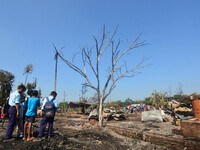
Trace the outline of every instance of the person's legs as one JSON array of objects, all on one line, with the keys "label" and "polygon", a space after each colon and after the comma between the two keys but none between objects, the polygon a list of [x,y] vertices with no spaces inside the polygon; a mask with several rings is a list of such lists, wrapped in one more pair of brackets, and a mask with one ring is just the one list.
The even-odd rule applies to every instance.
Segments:
[{"label": "person's legs", "polygon": [[27,141],[30,141],[36,138],[33,137],[30,137],[31,133],[32,123],[31,122],[27,125],[29,125],[28,130],[28,134]]},{"label": "person's legs", "polygon": [[49,118],[48,120],[49,124],[48,131],[48,136],[51,136],[53,131],[53,127],[54,117],[53,118]]},{"label": "person's legs", "polygon": [[25,122],[24,127],[24,133],[23,140],[26,140],[26,130],[28,123],[29,122]]},{"label": "person's legs", "polygon": [[43,136],[45,128],[46,128],[47,122],[47,118],[43,116],[42,120],[41,121],[39,132],[38,136],[41,137]]},{"label": "person's legs", "polygon": [[19,118],[17,118],[16,125],[17,123],[17,128],[16,126],[17,132],[17,136],[19,137],[21,130],[21,119]]},{"label": "person's legs", "polygon": [[6,134],[5,137],[5,139],[7,139],[11,138],[16,122],[16,119],[17,111],[15,107],[10,107],[9,110],[9,121]]},{"label": "person's legs", "polygon": [[23,134],[24,129],[24,125],[25,121],[23,117],[21,120],[21,132],[20,130],[21,133],[19,134]]},{"label": "person's legs", "polygon": [[32,124],[33,123],[28,123],[28,135],[27,140],[30,139],[31,130]]}]

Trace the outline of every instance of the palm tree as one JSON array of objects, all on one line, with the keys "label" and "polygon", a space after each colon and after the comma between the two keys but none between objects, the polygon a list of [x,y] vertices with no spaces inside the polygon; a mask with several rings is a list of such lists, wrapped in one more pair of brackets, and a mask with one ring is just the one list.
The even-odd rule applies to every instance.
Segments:
[{"label": "palm tree", "polygon": [[157,107],[164,106],[165,102],[165,97],[167,93],[166,92],[162,93],[163,92],[157,92],[155,89],[155,91],[152,95],[151,101],[153,105],[155,105]]},{"label": "palm tree", "polygon": [[28,74],[31,74],[33,70],[33,65],[31,64],[29,64],[25,67],[23,75],[24,74],[26,74],[25,83],[24,85],[26,85],[28,76]]}]

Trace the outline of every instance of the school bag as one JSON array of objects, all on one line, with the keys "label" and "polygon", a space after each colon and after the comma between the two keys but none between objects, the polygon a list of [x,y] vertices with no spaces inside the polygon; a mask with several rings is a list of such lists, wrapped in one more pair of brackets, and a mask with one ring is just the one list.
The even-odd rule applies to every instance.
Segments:
[{"label": "school bag", "polygon": [[9,102],[9,98],[7,98],[6,103],[3,109],[4,116],[5,118],[9,118],[9,112],[8,112],[10,107]]},{"label": "school bag", "polygon": [[48,97],[46,97],[47,101],[44,106],[44,116],[48,118],[54,117],[55,115],[55,106],[53,102],[54,98],[51,100],[50,101]]}]

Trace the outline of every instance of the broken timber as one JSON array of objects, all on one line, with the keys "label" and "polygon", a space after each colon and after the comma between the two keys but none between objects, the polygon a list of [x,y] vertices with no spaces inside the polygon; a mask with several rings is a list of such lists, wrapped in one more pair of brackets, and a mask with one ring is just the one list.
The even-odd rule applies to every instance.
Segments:
[{"label": "broken timber", "polygon": [[200,139],[200,129],[199,131],[200,127],[200,121],[186,120],[182,121],[181,122],[181,127],[182,135],[184,136],[196,138]]},{"label": "broken timber", "polygon": [[189,150],[200,150],[200,142],[188,139],[181,138],[177,138],[169,136],[156,133],[154,133],[137,129],[127,128],[122,127],[113,125],[107,125],[107,127],[116,133],[123,136],[135,139],[141,140],[152,143],[158,145],[164,146],[165,147],[174,149],[178,150],[182,150],[186,148]]}]

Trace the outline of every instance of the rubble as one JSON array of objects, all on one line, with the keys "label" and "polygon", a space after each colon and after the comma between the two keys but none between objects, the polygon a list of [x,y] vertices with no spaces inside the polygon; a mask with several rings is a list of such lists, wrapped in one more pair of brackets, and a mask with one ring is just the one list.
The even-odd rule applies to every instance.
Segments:
[{"label": "rubble", "polygon": [[195,150],[200,149],[200,142],[196,140],[191,139],[187,139],[182,135],[179,134],[179,135],[174,134],[173,130],[177,131],[179,128],[179,127],[172,125],[166,122],[167,123],[144,123],[134,122],[136,123],[130,122],[123,123],[123,125],[119,123],[115,123],[107,125],[108,128],[114,132],[119,135],[133,139],[139,140],[147,142],[161,146],[163,150],[164,149],[166,148],[179,150],[188,149]]},{"label": "rubble", "polygon": [[187,120],[181,121],[181,130],[180,128],[181,135],[183,135],[185,137],[190,137],[198,139],[200,139],[200,129],[199,131],[200,125],[200,120],[198,119],[190,119],[192,120]]},{"label": "rubble", "polygon": [[[66,119],[61,119],[57,118],[55,121],[54,126],[55,124],[55,130],[52,138],[49,139],[45,138],[41,140],[35,140],[32,142],[23,141],[20,139],[15,139],[14,141],[10,141],[6,143],[0,142],[0,148],[7,149],[38,149],[38,150],[43,149],[59,149],[57,150],[72,149],[120,149],[118,150],[128,149],[129,147],[120,143],[121,140],[119,138],[111,136],[110,134],[103,131],[99,128],[98,127],[94,128],[79,128],[74,124],[76,128],[71,129],[73,128],[67,124],[72,121],[70,119],[70,121]],[[39,127],[40,120],[36,120],[36,126],[34,130],[34,131],[38,131]],[[6,129],[6,128],[2,129],[1,127],[0,131],[4,131],[0,133],[2,139],[5,133]],[[63,127],[68,126],[65,128]],[[46,131],[45,134],[47,134]],[[6,124],[7,126],[7,121]]]},{"label": "rubble", "polygon": [[174,100],[173,100],[169,102],[168,101],[169,106],[173,107],[174,108],[181,106],[180,105],[180,103]]},{"label": "rubble", "polygon": [[143,112],[142,113],[141,121],[144,122],[159,122],[157,123],[162,122],[163,122],[163,118],[162,117],[163,113],[162,110],[153,110],[149,111],[145,111]]},{"label": "rubble", "polygon": [[125,113],[119,110],[106,109],[105,111],[104,109],[103,115],[104,119],[108,120],[107,121],[112,120],[115,119],[113,120],[119,121],[127,119],[126,118],[124,114]]},{"label": "rubble", "polygon": [[[126,114],[126,120],[120,121],[113,120],[105,122],[106,127],[102,128],[98,127],[97,120],[91,118],[89,122],[89,116],[77,114],[68,114],[61,116],[57,116],[55,120],[54,127],[54,136],[50,139],[44,138],[40,140],[35,140],[32,142],[24,142],[19,139],[14,140],[7,143],[0,142],[0,148],[11,149],[21,149],[23,146],[23,149],[88,149],[123,149],[148,150],[154,149],[159,150],[182,149],[186,148],[191,149],[198,149],[199,142],[191,139],[186,139],[183,135],[180,127],[172,125],[170,122],[164,122],[160,123],[152,122],[141,122],[141,113]],[[34,136],[36,136],[39,128],[41,118],[37,118],[34,127]],[[5,133],[6,127],[5,129],[0,128],[0,134],[2,138]],[[163,120],[171,120],[170,115],[164,115],[166,118]],[[163,117],[162,111],[160,111],[160,115]],[[189,126],[184,128],[188,128],[189,132]]]}]

